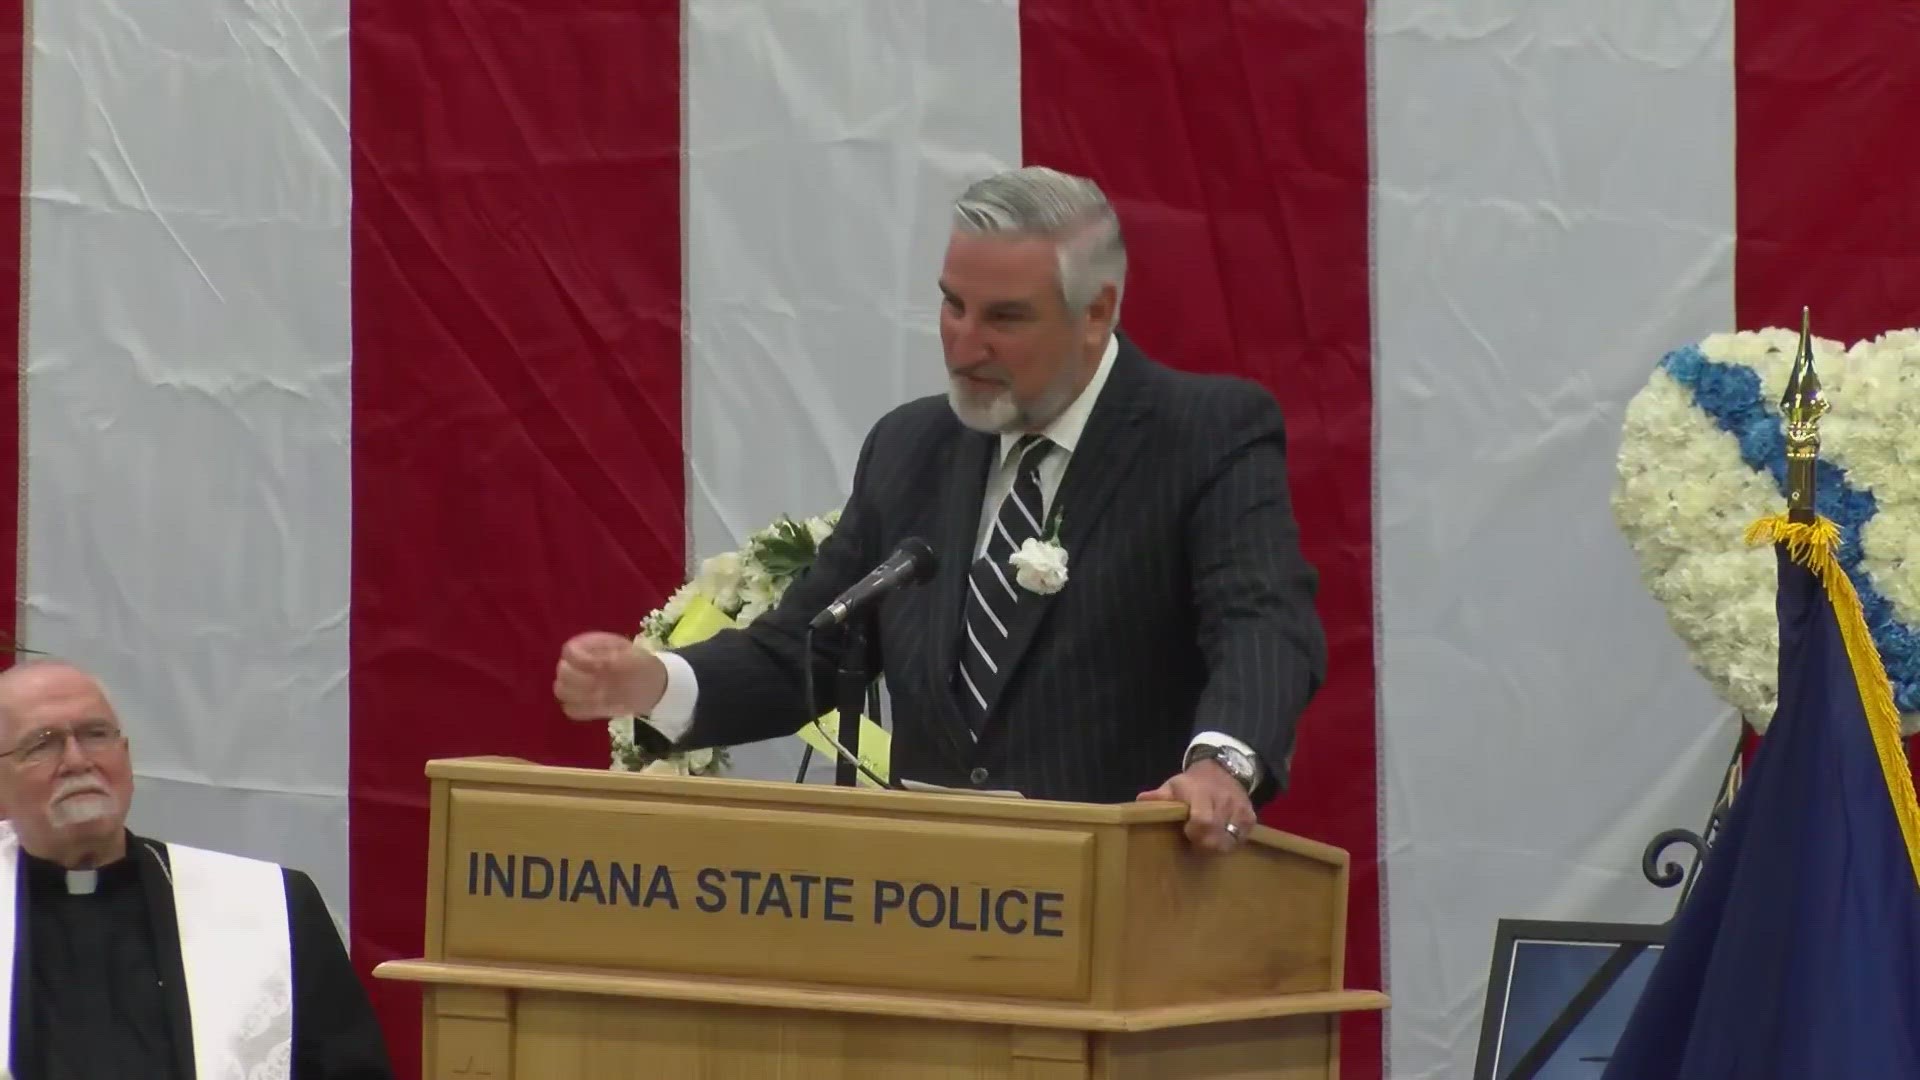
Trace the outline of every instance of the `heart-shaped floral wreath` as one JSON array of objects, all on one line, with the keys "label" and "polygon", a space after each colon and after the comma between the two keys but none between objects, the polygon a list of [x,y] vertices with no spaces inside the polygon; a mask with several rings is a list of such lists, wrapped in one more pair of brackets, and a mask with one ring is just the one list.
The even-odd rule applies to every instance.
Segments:
[{"label": "heart-shaped floral wreath", "polygon": [[[1627,409],[1611,508],[1637,557],[1644,578],[1701,674],[1756,732],[1764,733],[1777,704],[1776,562],[1772,549],[1744,542],[1747,526],[1784,508],[1785,440],[1779,406],[1799,338],[1791,330],[1773,329],[1716,335],[1666,355]],[[1843,348],[1839,342],[1814,339],[1815,371],[1832,406],[1822,421],[1816,509],[1841,529],[1840,560],[1859,595],[1869,627],[1889,676],[1904,735],[1920,731],[1920,331],[1909,328]]]}]

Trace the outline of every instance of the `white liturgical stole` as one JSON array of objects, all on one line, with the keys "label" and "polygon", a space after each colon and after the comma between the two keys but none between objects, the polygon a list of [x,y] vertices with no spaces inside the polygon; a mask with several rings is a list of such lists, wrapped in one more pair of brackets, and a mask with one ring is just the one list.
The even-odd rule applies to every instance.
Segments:
[{"label": "white liturgical stole", "polygon": [[[171,880],[191,1023],[196,1080],[250,1080],[291,1075],[293,997],[288,909],[282,870],[277,864],[167,843],[168,862],[159,868]],[[0,963],[0,1076],[11,1062],[15,939],[17,923],[19,843],[11,828],[0,823]],[[77,893],[91,890],[88,872],[69,872],[69,888]],[[126,857],[158,860],[158,854],[137,840]]]}]

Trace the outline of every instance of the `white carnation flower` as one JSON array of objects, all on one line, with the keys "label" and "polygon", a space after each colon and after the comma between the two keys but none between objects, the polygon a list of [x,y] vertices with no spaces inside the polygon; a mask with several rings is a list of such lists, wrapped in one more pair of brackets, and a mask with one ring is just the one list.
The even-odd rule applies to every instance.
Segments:
[{"label": "white carnation flower", "polygon": [[744,560],[738,552],[726,552],[704,560],[694,584],[695,591],[708,597],[715,606],[728,613],[736,611],[740,603],[739,592],[744,572]]},{"label": "white carnation flower", "polygon": [[1064,548],[1054,542],[1029,537],[1009,558],[1009,562],[1016,570],[1016,583],[1030,591],[1044,595],[1058,592],[1066,584],[1068,576],[1068,555]]}]

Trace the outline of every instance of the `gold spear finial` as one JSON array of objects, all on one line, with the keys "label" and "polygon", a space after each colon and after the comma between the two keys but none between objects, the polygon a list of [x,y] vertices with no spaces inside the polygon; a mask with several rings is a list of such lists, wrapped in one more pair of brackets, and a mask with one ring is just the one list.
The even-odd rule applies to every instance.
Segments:
[{"label": "gold spear finial", "polygon": [[1785,421],[1789,520],[1809,524],[1816,520],[1815,499],[1816,468],[1819,448],[1818,423],[1831,406],[1822,393],[1815,369],[1811,345],[1809,308],[1803,307],[1802,324],[1794,362],[1780,406]]}]

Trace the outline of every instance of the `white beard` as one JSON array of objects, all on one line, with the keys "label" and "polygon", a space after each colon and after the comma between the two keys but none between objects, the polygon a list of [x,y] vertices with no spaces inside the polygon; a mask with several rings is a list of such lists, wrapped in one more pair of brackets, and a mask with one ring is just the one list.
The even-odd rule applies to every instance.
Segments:
[{"label": "white beard", "polygon": [[1022,416],[1010,390],[1000,388],[984,400],[978,395],[961,388],[960,379],[951,379],[948,394],[949,405],[963,425],[975,431],[993,434],[1009,431],[1021,423]]},{"label": "white beard", "polygon": [[1072,403],[1077,394],[1070,375],[1064,374],[1057,384],[1045,391],[1033,409],[1023,409],[1016,401],[1010,388],[999,388],[985,399],[964,389],[960,377],[950,377],[948,396],[950,406],[964,426],[976,431],[992,434],[1003,434],[1040,429],[1054,420]]}]

